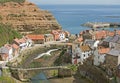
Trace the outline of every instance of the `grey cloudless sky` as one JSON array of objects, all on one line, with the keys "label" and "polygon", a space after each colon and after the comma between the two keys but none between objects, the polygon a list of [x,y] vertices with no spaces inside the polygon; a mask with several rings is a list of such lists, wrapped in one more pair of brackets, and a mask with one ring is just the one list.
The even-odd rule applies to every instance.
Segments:
[{"label": "grey cloudless sky", "polygon": [[37,4],[97,4],[95,5],[99,4],[97,5],[102,4],[112,5],[110,4],[115,5],[120,5],[120,0],[28,0]]}]

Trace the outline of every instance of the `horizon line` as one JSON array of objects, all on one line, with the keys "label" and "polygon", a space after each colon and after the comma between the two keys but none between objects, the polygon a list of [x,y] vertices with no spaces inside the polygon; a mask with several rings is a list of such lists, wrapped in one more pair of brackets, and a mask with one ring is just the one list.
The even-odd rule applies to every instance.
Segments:
[{"label": "horizon line", "polygon": [[120,4],[44,4],[32,2],[33,3],[34,3],[38,5],[107,5],[105,6],[110,5],[120,5]]}]

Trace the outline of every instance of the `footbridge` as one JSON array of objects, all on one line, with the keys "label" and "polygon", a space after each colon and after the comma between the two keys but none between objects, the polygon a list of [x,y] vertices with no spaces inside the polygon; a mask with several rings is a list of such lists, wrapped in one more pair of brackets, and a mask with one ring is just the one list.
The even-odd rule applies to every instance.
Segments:
[{"label": "footbridge", "polygon": [[[66,66],[53,66],[49,67],[45,67],[31,68],[16,68],[10,67],[10,69],[12,73],[11,73],[13,77],[18,77],[16,78],[22,81],[25,81],[30,79],[32,77],[32,73],[35,72],[39,73],[40,72],[44,72],[57,71],[57,75],[61,77],[61,76],[66,77],[67,75],[67,77],[72,75],[71,72],[71,70]],[[49,74],[47,78],[50,78],[52,76],[50,75]]]},{"label": "footbridge", "polygon": [[11,67],[10,69],[15,70],[23,70],[27,71],[36,70],[53,70],[62,68],[67,69],[69,67],[65,66],[53,66],[51,67],[44,67],[32,68],[15,68]]}]

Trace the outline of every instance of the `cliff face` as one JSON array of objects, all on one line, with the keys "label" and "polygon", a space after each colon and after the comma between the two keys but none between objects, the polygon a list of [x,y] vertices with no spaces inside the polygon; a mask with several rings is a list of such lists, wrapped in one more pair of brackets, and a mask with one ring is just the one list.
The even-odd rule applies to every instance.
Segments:
[{"label": "cliff face", "polygon": [[38,8],[35,4],[28,2],[21,3],[11,2],[6,2],[8,3],[0,4],[0,22],[5,23],[3,24],[8,24],[12,25],[14,29],[22,33],[31,33],[35,31],[36,30],[41,30],[50,31],[52,29],[61,29],[61,27],[55,19],[53,15],[48,11],[42,10]]}]

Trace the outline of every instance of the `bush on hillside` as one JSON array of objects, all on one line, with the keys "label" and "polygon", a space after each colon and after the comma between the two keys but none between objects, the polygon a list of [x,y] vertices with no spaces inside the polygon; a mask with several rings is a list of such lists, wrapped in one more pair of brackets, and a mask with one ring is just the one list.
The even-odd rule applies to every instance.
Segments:
[{"label": "bush on hillside", "polygon": [[25,1],[26,0],[0,0],[0,3],[12,2],[14,2],[21,3]]},{"label": "bush on hillside", "polygon": [[16,31],[12,29],[10,25],[7,25],[0,23],[0,46],[1,46],[8,42],[11,43],[12,42],[14,38],[21,38],[21,35]]}]

